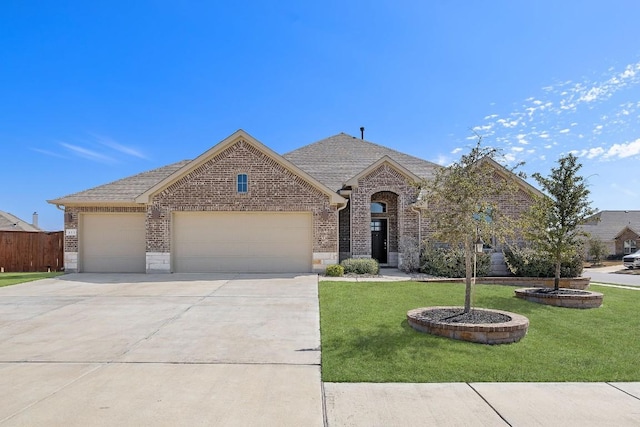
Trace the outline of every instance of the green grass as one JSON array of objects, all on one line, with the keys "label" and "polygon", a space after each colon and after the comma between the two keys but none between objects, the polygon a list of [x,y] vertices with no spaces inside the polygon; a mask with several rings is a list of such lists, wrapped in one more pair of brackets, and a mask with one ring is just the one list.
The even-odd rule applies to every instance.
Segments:
[{"label": "green grass", "polygon": [[401,282],[391,283],[335,282],[320,282],[320,298],[322,350],[322,378],[329,382],[491,382],[640,381],[640,291],[604,287],[592,285],[591,289],[605,294],[603,306],[597,309],[580,310],[541,305],[514,298],[514,287],[491,285],[477,285],[474,290],[473,307],[495,308],[521,314],[529,318],[530,324],[527,335],[518,343],[493,346],[464,342],[417,332],[406,323],[406,311],[415,308],[440,305],[462,305],[464,298],[464,284]]},{"label": "green grass", "polygon": [[0,273],[0,287],[8,286],[21,283],[53,277],[58,276],[65,273],[59,272],[49,272],[51,273],[43,272],[15,273],[10,273],[6,272],[4,273]]}]

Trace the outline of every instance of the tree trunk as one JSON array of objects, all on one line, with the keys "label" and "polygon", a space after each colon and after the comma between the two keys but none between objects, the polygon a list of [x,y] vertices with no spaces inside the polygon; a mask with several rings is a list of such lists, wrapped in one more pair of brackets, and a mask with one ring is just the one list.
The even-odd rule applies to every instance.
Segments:
[{"label": "tree trunk", "polygon": [[559,256],[556,260],[555,270],[554,285],[554,290],[558,290],[559,289],[559,285],[561,272],[561,259]]},{"label": "tree trunk", "polygon": [[473,258],[471,240],[467,237],[465,240],[464,252],[465,254],[465,266],[466,276],[465,285],[466,283],[465,292],[465,296],[464,313],[469,313],[471,308],[472,277],[473,263]]}]

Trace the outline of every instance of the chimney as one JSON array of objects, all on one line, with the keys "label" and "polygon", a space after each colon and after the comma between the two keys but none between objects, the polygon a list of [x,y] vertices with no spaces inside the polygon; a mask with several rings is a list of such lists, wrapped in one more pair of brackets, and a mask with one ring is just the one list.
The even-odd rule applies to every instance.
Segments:
[{"label": "chimney", "polygon": [[364,132],[365,128],[364,127],[360,127],[361,135],[361,139],[364,139]]},{"label": "chimney", "polygon": [[32,225],[37,228],[38,228],[38,214],[37,212],[33,212],[32,221]]}]

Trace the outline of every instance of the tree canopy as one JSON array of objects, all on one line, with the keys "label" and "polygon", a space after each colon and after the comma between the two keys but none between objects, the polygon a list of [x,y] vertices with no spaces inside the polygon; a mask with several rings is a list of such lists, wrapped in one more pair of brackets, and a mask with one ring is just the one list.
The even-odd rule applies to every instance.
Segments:
[{"label": "tree canopy", "polygon": [[470,298],[474,242],[480,237],[487,243],[493,238],[503,239],[513,232],[512,217],[503,212],[503,206],[509,205],[509,199],[515,196],[519,187],[517,185],[518,176],[515,172],[516,167],[509,169],[499,164],[495,159],[502,156],[500,151],[494,148],[482,146],[482,138],[479,136],[476,144],[468,153],[461,156],[460,160],[437,171],[433,179],[422,183],[427,205],[424,216],[432,233],[431,238],[436,242],[464,248],[465,252],[466,276],[467,289],[465,299],[465,312],[470,311]]},{"label": "tree canopy", "polygon": [[570,153],[558,159],[558,167],[552,168],[550,176],[546,177],[537,172],[532,175],[541,187],[545,195],[535,197],[533,205],[524,217],[523,233],[526,240],[530,242],[535,248],[551,257],[555,263],[555,290],[559,288],[560,270],[562,260],[575,254],[581,247],[582,238],[587,234],[578,227],[597,211],[590,207],[589,192],[585,178],[578,174],[582,166],[578,161],[577,157]]}]

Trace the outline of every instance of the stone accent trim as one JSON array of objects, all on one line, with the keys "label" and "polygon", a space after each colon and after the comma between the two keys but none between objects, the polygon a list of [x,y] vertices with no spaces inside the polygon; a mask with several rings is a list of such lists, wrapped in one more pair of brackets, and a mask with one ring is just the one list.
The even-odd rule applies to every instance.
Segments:
[{"label": "stone accent trim", "polygon": [[146,252],[146,273],[171,273],[171,254],[167,252]]},{"label": "stone accent trim", "polygon": [[75,273],[78,272],[78,254],[77,250],[76,252],[65,251],[64,254],[64,260],[65,272],[71,273]]},{"label": "stone accent trim", "polygon": [[314,273],[319,272],[323,273],[328,265],[338,264],[338,252],[314,252],[312,256],[313,260],[312,265],[312,270]]}]

